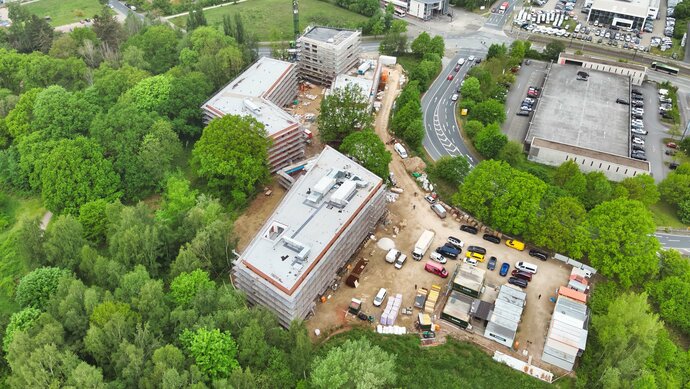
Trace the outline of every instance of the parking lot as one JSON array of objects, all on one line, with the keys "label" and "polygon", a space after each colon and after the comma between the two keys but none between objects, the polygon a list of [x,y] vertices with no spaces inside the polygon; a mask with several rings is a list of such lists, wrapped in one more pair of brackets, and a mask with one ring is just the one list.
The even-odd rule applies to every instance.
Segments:
[{"label": "parking lot", "polygon": [[[439,319],[452,279],[452,274],[465,255],[464,249],[457,260],[449,259],[445,266],[451,275],[446,279],[423,270],[429,259],[429,255],[435,248],[444,244],[450,235],[463,240],[465,249],[469,244],[481,246],[487,249],[486,261],[478,264],[479,268],[486,269],[489,257],[494,255],[498,260],[496,270],[486,272],[485,291],[479,298],[492,303],[496,298],[498,286],[505,284],[510,276],[500,277],[499,272],[501,263],[508,262],[512,271],[518,261],[526,261],[540,266],[538,272],[525,290],[529,294],[516,339],[520,346],[516,356],[524,360],[522,350],[527,350],[534,363],[538,365],[554,305],[548,298],[556,295],[558,287],[567,283],[571,267],[552,259],[543,262],[528,255],[529,248],[520,252],[505,245],[505,237],[499,245],[482,239],[483,231],[475,235],[459,230],[463,216],[455,218],[450,214],[443,221],[430,208],[411,176],[398,176],[398,185],[405,190],[395,202],[389,204],[389,213],[385,223],[376,230],[374,240],[369,240],[350,262],[352,267],[360,258],[367,258],[368,264],[361,277],[357,289],[344,284],[348,272],[343,272],[338,289],[330,292],[325,303],[318,303],[315,314],[306,321],[311,333],[316,327],[327,334],[338,329],[359,325],[375,327],[386,303],[379,307],[373,306],[373,299],[380,288],[386,288],[389,296],[402,295],[402,308],[413,306],[417,286],[430,289],[432,285],[442,286],[442,290],[432,321],[442,327],[436,338],[440,340],[449,334],[470,340],[490,350],[510,351],[503,346],[484,337],[482,324],[473,322],[473,332],[469,332]],[[387,251],[377,247],[377,242],[383,238],[389,238],[395,242],[395,247],[409,257],[400,270],[384,260]],[[425,229],[435,230],[435,239],[421,262],[412,260],[411,252],[417,240]],[[375,317],[373,325],[346,312],[353,297],[362,300],[362,311]],[[413,315],[404,315],[401,310],[395,324],[413,331],[419,309],[413,309]],[[393,164],[401,164],[398,156],[394,155]],[[418,196],[413,195],[415,190],[419,191]]]},{"label": "parking lot", "polygon": [[576,47],[579,42],[587,42],[633,50],[649,52],[651,48],[655,47],[663,51],[670,49],[670,39],[669,31],[672,32],[673,18],[667,21],[665,4],[660,7],[658,20],[649,20],[648,25],[643,25],[640,31],[600,24],[598,20],[591,20],[587,22],[587,13],[583,12],[584,0],[579,0],[574,3],[565,3],[565,0],[543,0],[523,8],[516,8],[513,14],[513,24],[511,28],[519,30],[523,33],[548,35],[568,39],[570,47]]},{"label": "parking lot", "polygon": [[530,86],[542,87],[544,81],[547,63],[542,61],[530,60],[528,65],[526,60],[516,75],[516,80],[510,89],[506,99],[506,120],[503,125],[503,132],[507,135],[510,140],[522,143],[525,139],[529,122],[532,117],[517,116],[516,113],[520,108],[520,104],[524,99]]}]

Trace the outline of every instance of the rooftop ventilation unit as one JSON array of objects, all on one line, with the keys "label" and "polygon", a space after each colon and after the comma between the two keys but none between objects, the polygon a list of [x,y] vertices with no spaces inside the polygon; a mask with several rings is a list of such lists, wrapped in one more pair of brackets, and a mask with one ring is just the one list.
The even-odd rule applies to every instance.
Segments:
[{"label": "rooftop ventilation unit", "polygon": [[347,180],[335,191],[331,197],[330,202],[339,207],[343,207],[348,204],[349,200],[353,197],[356,191],[357,185],[354,181]]},{"label": "rooftop ventilation unit", "polygon": [[282,239],[285,245],[290,249],[297,252],[296,256],[295,256],[297,260],[302,261],[306,260],[310,252],[310,247],[303,244],[293,239],[287,237],[283,237]]},{"label": "rooftop ventilation unit", "polygon": [[250,100],[245,98],[243,102],[245,107],[246,108],[251,112],[256,115],[259,116],[261,115],[261,107]]}]

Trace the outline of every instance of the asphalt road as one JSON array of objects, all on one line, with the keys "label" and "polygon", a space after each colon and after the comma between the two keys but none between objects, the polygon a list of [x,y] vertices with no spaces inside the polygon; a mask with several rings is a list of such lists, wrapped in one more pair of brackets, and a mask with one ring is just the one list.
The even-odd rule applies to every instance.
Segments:
[{"label": "asphalt road", "polygon": [[667,249],[672,248],[676,249],[684,255],[690,255],[690,235],[679,235],[663,233],[657,233],[655,235],[663,247]]},{"label": "asphalt road", "polygon": [[[483,58],[486,53],[486,49],[465,49],[460,51],[451,60],[422,98],[422,108],[426,133],[423,142],[425,148],[432,158],[436,160],[444,155],[458,156],[463,155],[467,157],[471,165],[474,165],[474,160],[470,154],[460,133],[456,117],[456,102],[451,100],[452,95],[456,93],[466,73],[474,64],[466,60],[457,73],[454,68],[461,57],[466,59],[471,55]],[[453,75],[453,80],[447,80],[449,75]]]},{"label": "asphalt road", "polygon": [[131,10],[131,9],[127,8],[124,4],[119,1],[111,0],[109,0],[109,5],[110,5],[112,9],[121,14],[125,15],[125,16],[131,13],[138,17],[140,20],[144,20],[144,15]]},{"label": "asphalt road", "polygon": [[[502,14],[498,13],[492,13],[488,18],[484,25],[484,26],[488,28],[492,28],[498,30],[502,30],[506,22],[511,19],[511,14],[514,9],[514,6],[517,0],[508,0],[509,5],[506,11]],[[497,8],[503,2],[501,1],[497,2]]]}]

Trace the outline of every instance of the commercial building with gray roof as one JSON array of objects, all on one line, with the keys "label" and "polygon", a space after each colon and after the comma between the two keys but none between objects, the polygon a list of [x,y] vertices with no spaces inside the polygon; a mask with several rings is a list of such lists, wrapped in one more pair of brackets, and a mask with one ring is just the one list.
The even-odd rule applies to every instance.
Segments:
[{"label": "commercial building with gray roof", "polygon": [[508,347],[512,347],[517,333],[517,330],[526,301],[526,293],[510,285],[506,284],[500,287],[499,293],[495,302],[493,311],[489,317],[489,321],[484,332],[484,336]]},{"label": "commercial building with gray roof", "polygon": [[292,320],[305,318],[315,307],[315,302],[334,282],[337,272],[349,259],[375,226],[385,211],[385,188],[382,179],[327,145],[315,162],[307,165],[309,170],[294,183],[278,207],[234,264],[233,273],[236,286],[245,292],[249,302],[265,306],[276,314],[282,325],[288,326]]}]

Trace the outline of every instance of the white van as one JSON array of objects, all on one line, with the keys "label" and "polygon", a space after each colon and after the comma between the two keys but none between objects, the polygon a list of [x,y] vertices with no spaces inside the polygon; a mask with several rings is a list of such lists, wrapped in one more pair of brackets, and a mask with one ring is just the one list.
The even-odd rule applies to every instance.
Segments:
[{"label": "white van", "polygon": [[405,262],[407,257],[405,254],[401,254],[395,261],[394,267],[397,269],[401,269],[403,266]]},{"label": "white van", "polygon": [[373,305],[379,307],[377,306],[381,306],[387,294],[387,292],[385,288],[381,288],[375,297],[373,301]]},{"label": "white van", "polygon": [[515,264],[516,269],[534,274],[536,274],[538,269],[537,265],[532,264],[528,262],[519,261],[516,265]]},{"label": "white van", "polygon": [[462,66],[465,62],[465,59],[463,58],[459,58],[458,62],[457,63],[457,64]]},{"label": "white van", "polygon": [[395,143],[394,146],[395,151],[399,154],[401,158],[405,159],[409,156],[408,155],[405,148],[399,143]]},{"label": "white van", "polygon": [[447,215],[447,213],[445,209],[441,204],[437,203],[431,205],[431,209],[442,219],[445,219]]}]

